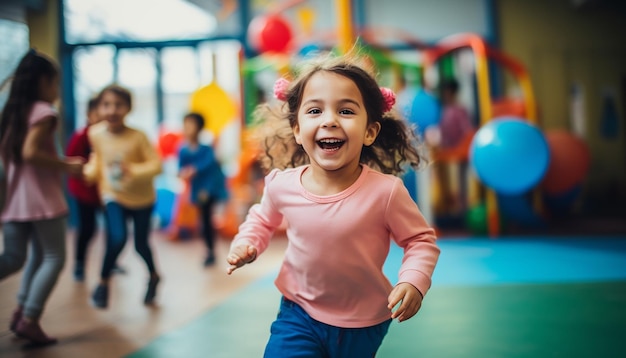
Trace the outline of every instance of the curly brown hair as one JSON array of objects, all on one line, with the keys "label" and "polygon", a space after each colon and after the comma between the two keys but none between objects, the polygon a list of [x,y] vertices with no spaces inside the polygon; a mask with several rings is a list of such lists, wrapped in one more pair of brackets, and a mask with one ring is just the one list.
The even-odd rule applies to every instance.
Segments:
[{"label": "curly brown hair", "polygon": [[408,164],[416,169],[425,159],[420,152],[418,139],[414,131],[400,115],[394,111],[384,112],[385,101],[375,77],[362,65],[358,56],[350,55],[338,56],[324,55],[305,63],[296,73],[285,94],[286,101],[277,106],[266,103],[258,106],[253,115],[255,119],[254,136],[265,151],[260,159],[264,169],[295,167],[309,163],[309,159],[303,148],[296,143],[293,130],[298,120],[297,116],[305,87],[313,75],[321,71],[331,72],[345,77],[353,81],[361,92],[369,123],[380,123],[380,132],[372,145],[363,147],[360,158],[360,162],[384,173],[401,174]]}]

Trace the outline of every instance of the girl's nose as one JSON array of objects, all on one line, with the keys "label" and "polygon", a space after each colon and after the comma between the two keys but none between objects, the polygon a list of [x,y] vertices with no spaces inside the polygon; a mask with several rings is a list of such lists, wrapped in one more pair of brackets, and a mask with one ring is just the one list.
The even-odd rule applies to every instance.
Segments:
[{"label": "girl's nose", "polygon": [[321,124],[321,126],[325,128],[327,127],[331,127],[333,128],[338,126],[338,122],[337,122],[334,114],[329,114],[325,116]]}]

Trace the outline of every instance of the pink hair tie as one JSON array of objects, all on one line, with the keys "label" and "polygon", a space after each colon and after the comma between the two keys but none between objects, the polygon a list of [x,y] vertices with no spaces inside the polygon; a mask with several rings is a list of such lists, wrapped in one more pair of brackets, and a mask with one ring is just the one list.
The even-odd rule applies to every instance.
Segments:
[{"label": "pink hair tie", "polygon": [[287,79],[280,77],[275,83],[273,88],[274,96],[277,99],[282,101],[286,101],[287,99],[286,94],[290,83]]},{"label": "pink hair tie", "polygon": [[393,106],[396,102],[396,96],[394,92],[390,89],[385,87],[381,87],[380,89],[384,99],[384,102],[383,113],[385,113],[391,110]]}]

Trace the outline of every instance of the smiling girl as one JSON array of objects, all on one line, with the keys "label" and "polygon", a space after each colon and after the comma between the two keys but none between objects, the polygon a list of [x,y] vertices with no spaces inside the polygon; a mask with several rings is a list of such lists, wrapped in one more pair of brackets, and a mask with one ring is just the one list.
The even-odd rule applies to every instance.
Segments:
[{"label": "smiling girl", "polygon": [[[266,178],[264,193],[260,203],[252,207],[234,240],[227,260],[230,265],[229,274],[244,265],[252,262],[266,249],[275,230],[286,219],[289,244],[275,284],[283,296],[278,316],[271,328],[271,335],[265,351],[265,357],[294,356],[321,357],[373,357],[380,346],[392,319],[407,320],[416,314],[431,284],[431,278],[439,253],[433,229],[428,225],[399,178],[392,175],[399,173],[404,164],[418,166],[421,160],[414,135],[391,110],[396,98],[391,90],[379,87],[373,77],[352,59],[324,57],[306,67],[292,83],[280,79],[275,87],[275,96],[286,103],[279,110],[263,107],[257,113],[264,121],[266,131],[261,141],[266,145],[265,164],[274,168]],[[392,240],[405,250],[397,285],[393,287],[382,271]]]}]

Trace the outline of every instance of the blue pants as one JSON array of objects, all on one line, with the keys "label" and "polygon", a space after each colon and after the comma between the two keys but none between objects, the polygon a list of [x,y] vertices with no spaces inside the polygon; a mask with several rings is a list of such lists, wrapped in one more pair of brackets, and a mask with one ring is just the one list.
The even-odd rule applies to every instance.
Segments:
[{"label": "blue pants", "polygon": [[314,320],[297,304],[283,297],[278,315],[271,327],[271,335],[265,350],[264,357],[269,358],[333,358],[374,357],[383,340],[391,323],[391,319],[374,326],[362,328],[342,328],[333,326]]},{"label": "blue pants", "polygon": [[78,215],[76,242],[75,261],[78,266],[84,266],[86,262],[86,256],[89,243],[95,235],[97,228],[97,212],[101,210],[100,205],[96,205],[76,200]]},{"label": "blue pants", "polygon": [[124,207],[118,203],[114,202],[108,202],[105,207],[106,235],[107,240],[105,257],[103,263],[101,274],[101,279],[108,279],[120,253],[123,249],[127,241],[127,219],[132,217],[133,223],[135,248],[145,262],[150,273],[155,273],[155,267],[152,252],[148,243],[150,228],[151,217],[153,209],[152,205],[144,208],[132,209]]},{"label": "blue pants", "polygon": [[215,204],[215,200],[211,198],[203,203],[197,205],[201,216],[202,232],[203,237],[208,250],[208,254],[211,255],[214,253],[215,231],[212,220],[213,212],[213,207]]}]

